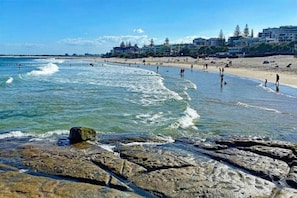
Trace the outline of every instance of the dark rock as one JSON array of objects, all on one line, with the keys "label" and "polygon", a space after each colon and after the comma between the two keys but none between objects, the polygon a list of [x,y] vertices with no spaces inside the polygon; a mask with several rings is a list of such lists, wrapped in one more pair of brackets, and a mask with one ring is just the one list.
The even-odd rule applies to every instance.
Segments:
[{"label": "dark rock", "polygon": [[23,164],[29,167],[33,170],[41,173],[64,177],[67,178],[73,178],[78,180],[84,182],[105,186],[109,186],[113,187],[117,189],[129,189],[126,185],[116,179],[107,172],[88,160],[93,155],[106,152],[99,148],[91,145],[90,144],[88,148],[86,144],[84,149],[75,149],[66,147],[61,148],[53,145],[47,148],[41,145],[32,144],[28,144],[21,147],[22,148],[21,153],[24,159]]},{"label": "dark rock", "polygon": [[206,162],[200,163],[192,167],[162,169],[154,171],[131,178],[134,184],[161,197],[234,197],[238,198],[255,197],[269,197],[276,186],[272,183],[268,181],[239,171],[217,162],[210,161]]},{"label": "dark rock", "polygon": [[194,144],[194,146],[199,147],[203,149],[212,150],[217,150],[226,149],[229,147],[226,145],[224,145],[212,143],[200,142],[198,142]]},{"label": "dark rock", "polygon": [[111,171],[115,174],[125,178],[126,179],[127,179],[135,175],[146,172],[148,170],[143,167],[139,165],[129,161],[116,156],[112,153],[111,152],[107,152],[92,157],[93,162],[94,162],[100,166],[105,168]]},{"label": "dark rock", "polygon": [[297,188],[297,166],[292,166],[288,175],[287,180],[286,180],[288,184],[292,187]]},{"label": "dark rock", "polygon": [[94,141],[96,140],[96,131],[93,129],[85,127],[74,127],[70,129],[69,139],[71,143],[76,143],[89,140]]},{"label": "dark rock", "polygon": [[289,168],[288,164],[283,161],[260,155],[252,152],[240,150],[235,148],[230,148],[232,149],[227,149],[221,150],[214,152],[207,152],[207,154],[211,156],[215,159],[222,160],[230,163],[238,167],[245,169],[258,176],[271,180],[271,181],[280,179],[286,177],[289,172],[290,168]]},{"label": "dark rock", "polygon": [[294,152],[290,149],[275,147],[264,146],[258,145],[254,145],[256,146],[246,147],[238,147],[238,148],[256,153],[260,155],[267,156],[272,158],[277,159],[284,161],[288,163],[291,163],[294,158],[295,160],[296,156],[292,153]]},{"label": "dark rock", "polygon": [[145,168],[149,171],[155,170],[158,169],[164,169],[178,167],[183,167],[190,166],[192,165],[188,162],[184,161],[181,156],[175,155],[165,150],[158,149],[149,147],[139,146],[123,146],[119,148],[120,155],[121,157],[139,165],[143,166]]},{"label": "dark rock", "polygon": [[12,198],[31,197],[53,197],[60,198],[64,197],[75,198],[82,198],[86,197],[90,198],[105,197],[142,197],[132,192],[126,192],[102,186],[94,185],[83,183],[74,182],[62,180],[57,180],[39,176],[34,176],[22,173],[15,171],[10,171],[6,172],[0,171],[0,197]]},{"label": "dark rock", "polygon": [[106,136],[103,141],[108,147],[112,146],[114,152],[107,151],[101,148],[102,142],[100,137],[100,142],[82,142],[62,147],[50,142],[36,142],[0,141],[0,197],[125,197],[231,197],[271,197],[275,198],[288,197],[296,197],[297,193],[297,175],[297,160],[295,155],[296,145],[291,143],[274,141],[258,138],[246,138],[234,137],[224,140],[184,138],[178,141],[169,143],[158,141],[158,138],[134,137],[125,136],[122,140],[118,134],[116,138]]},{"label": "dark rock", "polygon": [[60,138],[57,143],[59,147],[60,146],[66,146],[70,145],[70,140],[67,138]]}]

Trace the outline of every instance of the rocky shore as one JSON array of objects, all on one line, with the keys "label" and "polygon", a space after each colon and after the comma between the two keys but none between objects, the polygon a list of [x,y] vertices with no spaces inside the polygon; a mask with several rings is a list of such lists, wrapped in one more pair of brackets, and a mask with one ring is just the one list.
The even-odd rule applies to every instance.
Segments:
[{"label": "rocky shore", "polygon": [[[123,135],[117,134],[101,135],[97,134],[97,140],[59,146],[57,142],[29,141],[30,137],[16,139],[10,138],[0,140],[0,197],[146,197],[271,197],[275,198],[286,197],[297,197],[297,144],[272,140],[263,138],[239,137],[227,137],[215,139],[202,139],[198,137],[184,138],[179,138],[171,142],[166,141],[161,138],[142,135]],[[110,145],[107,151],[102,145]]]}]

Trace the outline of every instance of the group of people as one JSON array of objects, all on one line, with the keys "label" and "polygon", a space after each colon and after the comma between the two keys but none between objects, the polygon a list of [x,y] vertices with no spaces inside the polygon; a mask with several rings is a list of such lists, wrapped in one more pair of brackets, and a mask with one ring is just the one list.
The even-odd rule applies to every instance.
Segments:
[{"label": "group of people", "polygon": [[181,76],[184,76],[185,69],[183,68],[181,68],[180,73]]}]

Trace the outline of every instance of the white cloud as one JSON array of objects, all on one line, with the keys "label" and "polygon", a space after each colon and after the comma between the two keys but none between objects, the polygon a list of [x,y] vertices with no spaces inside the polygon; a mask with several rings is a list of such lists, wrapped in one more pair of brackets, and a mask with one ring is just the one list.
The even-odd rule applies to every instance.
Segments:
[{"label": "white cloud", "polygon": [[136,28],[138,29],[135,29],[132,31],[140,34],[144,33],[144,30],[140,28]]},{"label": "white cloud", "polygon": [[116,46],[120,45],[121,42],[130,42],[133,46],[134,44],[141,45],[145,44],[149,42],[148,37],[147,35],[143,35],[139,36],[128,35],[116,36],[111,35],[109,36],[102,36],[94,39],[74,38],[67,38],[60,41],[60,43],[67,44],[65,45],[80,46],[97,46],[95,47],[104,46]]},{"label": "white cloud", "polygon": [[81,38],[67,38],[62,40],[59,42],[67,45],[80,46],[94,46],[101,45],[100,41],[96,40],[85,39]]}]

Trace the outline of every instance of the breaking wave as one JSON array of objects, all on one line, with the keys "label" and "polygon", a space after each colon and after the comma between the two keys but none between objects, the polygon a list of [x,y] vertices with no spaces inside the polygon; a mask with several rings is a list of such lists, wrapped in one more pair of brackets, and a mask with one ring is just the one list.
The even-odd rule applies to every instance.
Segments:
[{"label": "breaking wave", "polygon": [[195,125],[194,121],[200,118],[200,116],[197,111],[188,106],[187,107],[183,114],[176,122],[171,125],[171,128],[180,128],[185,129],[191,127],[194,129],[198,129],[197,128]]},{"label": "breaking wave", "polygon": [[39,67],[38,66],[38,70],[34,70],[32,71],[27,73],[28,75],[37,76],[48,76],[53,74],[59,71],[59,67],[55,64],[53,63],[49,63],[43,66]]},{"label": "breaking wave", "polygon": [[14,80],[13,77],[9,77],[6,81],[6,84],[11,84],[13,81]]},{"label": "breaking wave", "polygon": [[260,106],[250,105],[246,103],[237,102],[237,104],[235,105],[241,106],[247,108],[252,108],[260,110],[268,111],[278,113],[282,113],[276,109],[269,108]]}]

